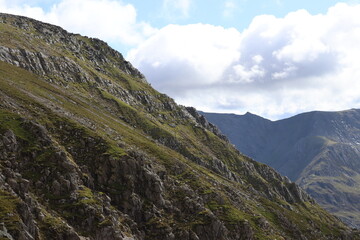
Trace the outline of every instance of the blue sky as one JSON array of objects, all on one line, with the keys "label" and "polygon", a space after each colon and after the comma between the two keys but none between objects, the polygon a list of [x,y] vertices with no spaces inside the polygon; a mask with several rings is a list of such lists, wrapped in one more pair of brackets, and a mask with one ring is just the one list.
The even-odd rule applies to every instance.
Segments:
[{"label": "blue sky", "polygon": [[68,31],[102,39],[118,50],[138,68],[144,73],[147,79],[156,89],[171,96],[180,104],[194,106],[201,110],[213,112],[230,112],[242,114],[248,111],[272,119],[278,119],[306,111],[319,110],[329,111],[360,107],[360,70],[357,65],[360,60],[360,1],[306,0],[299,1],[281,0],[155,0],[149,1],[127,0],[0,0],[0,11],[26,16],[61,26]]},{"label": "blue sky", "polygon": [[181,11],[176,11],[177,15],[168,16],[164,15],[163,12],[164,1],[160,0],[145,1],[137,0],[130,0],[125,2],[127,2],[134,5],[138,11],[138,16],[140,20],[150,22],[157,27],[164,27],[170,23],[177,24],[205,23],[215,25],[220,25],[224,27],[234,27],[241,31],[242,30],[247,27],[255,16],[265,14],[271,14],[279,17],[283,17],[290,12],[300,9],[305,9],[312,14],[325,13],[329,7],[334,5],[340,1],[332,0],[304,0],[300,1],[288,0],[235,0],[231,1],[209,0],[203,0],[189,1],[188,16],[183,16]]}]

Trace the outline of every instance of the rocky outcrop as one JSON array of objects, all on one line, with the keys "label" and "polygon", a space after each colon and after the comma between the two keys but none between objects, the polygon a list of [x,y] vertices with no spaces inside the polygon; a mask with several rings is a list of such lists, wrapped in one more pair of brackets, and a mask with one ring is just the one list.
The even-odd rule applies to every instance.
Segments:
[{"label": "rocky outcrop", "polygon": [[226,141],[228,141],[227,137],[221,133],[219,129],[213,124],[207,121],[207,119],[203,116],[199,114],[195,108],[191,107],[187,107],[186,110],[190,113],[192,117],[194,117],[196,122],[201,126],[211,131],[216,135],[222,139]]},{"label": "rocky outcrop", "polygon": [[[90,76],[86,75],[80,75],[85,72],[81,67],[68,57],[62,57],[46,55],[40,52],[32,52],[28,50],[24,49],[15,49],[1,46],[0,49],[0,60],[28,70],[37,74],[44,75],[50,75],[54,76],[54,79],[58,78],[66,80],[68,82],[90,82]],[[49,79],[50,83],[57,80]],[[57,82],[58,84],[61,82]]]},{"label": "rocky outcrop", "polygon": [[[110,203],[111,199],[105,194],[94,193],[84,185],[81,169],[61,147],[54,142],[44,127],[31,121],[20,120],[20,124],[27,133],[31,134],[32,139],[31,146],[26,145],[30,143],[17,138],[11,130],[7,130],[1,137],[0,144],[0,160],[3,165],[0,172],[1,190],[16,207],[17,217],[15,221],[16,228],[9,232],[14,239],[38,239],[42,237],[58,239],[82,239],[77,231],[92,233],[98,239],[123,239],[125,235],[130,236],[131,232],[126,225],[120,224],[116,221],[110,221],[105,224],[108,219],[118,219],[124,216],[111,208]],[[69,216],[65,219],[58,217],[65,213]],[[50,205],[55,205],[50,212],[48,210]],[[70,224],[76,225],[76,231]],[[28,147],[37,149],[29,151]],[[41,199],[34,196],[42,196]],[[130,231],[125,233],[124,229]]]},{"label": "rocky outcrop", "polygon": [[[79,39],[79,35],[69,33],[66,31],[56,26],[40,22],[29,18],[18,16],[15,17],[11,15],[1,13],[0,23],[6,24],[25,31],[23,33],[34,31],[28,36],[23,36],[25,41],[29,39],[42,40],[47,44],[56,45],[61,49],[67,50],[69,54],[73,55],[82,60],[86,60],[93,64],[94,64],[96,70],[100,70],[109,64],[120,69],[127,74],[141,79],[145,81],[144,76],[126,60],[123,57],[120,53],[112,49],[104,42],[98,39],[88,38]],[[26,56],[25,61],[18,61],[19,64],[28,64],[27,68],[38,71],[41,71],[42,67],[41,64],[36,67],[30,64],[37,64],[37,61],[30,61],[35,59],[31,59],[31,53],[28,59]],[[40,56],[34,57],[41,61],[44,55],[49,55],[45,48],[43,52],[32,53]],[[4,48],[2,52],[3,57],[3,61],[11,61],[11,50],[4,59]],[[23,53],[20,54],[26,54],[26,50],[22,49]],[[51,50],[57,51],[56,47]],[[15,52],[15,60],[17,54]],[[49,70],[55,70],[50,68]]]}]

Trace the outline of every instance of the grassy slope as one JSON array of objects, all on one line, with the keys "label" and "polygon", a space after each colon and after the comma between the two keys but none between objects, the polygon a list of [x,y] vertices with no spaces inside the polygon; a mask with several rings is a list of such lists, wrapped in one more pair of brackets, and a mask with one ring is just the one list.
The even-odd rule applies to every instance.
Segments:
[{"label": "grassy slope", "polygon": [[[329,140],[328,140],[326,145],[303,172],[299,178],[299,182],[305,190],[312,194],[323,207],[338,217],[344,220],[348,224],[359,226],[360,222],[359,221],[360,217],[359,208],[360,206],[358,201],[360,194],[360,174],[354,170],[333,161],[338,160],[341,164],[341,160],[346,163],[347,159],[346,154],[342,154],[341,145],[346,146],[346,144],[342,144]],[[328,171],[328,169],[336,169],[336,172]],[[334,157],[334,154],[330,154],[338,152],[339,155]],[[327,149],[330,145],[333,149]],[[354,158],[352,155],[350,158]]]}]

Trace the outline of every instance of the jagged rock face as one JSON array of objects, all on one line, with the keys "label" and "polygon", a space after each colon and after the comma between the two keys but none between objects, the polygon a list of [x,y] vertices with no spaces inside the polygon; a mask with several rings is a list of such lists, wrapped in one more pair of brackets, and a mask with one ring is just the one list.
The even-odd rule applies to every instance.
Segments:
[{"label": "jagged rock face", "polygon": [[332,216],[317,206],[310,197],[296,185],[270,168],[240,154],[214,126],[196,113],[195,109],[178,106],[173,100],[151,88],[142,75],[117,53],[101,41],[70,34],[58,27],[42,23],[26,18],[0,14],[0,223],[0,237],[4,239],[158,239],[214,240],[253,239],[359,239],[358,233],[353,232]]},{"label": "jagged rock face", "polygon": [[314,112],[302,114],[288,119],[273,122],[248,113],[242,116],[203,113],[210,121],[217,125],[230,139],[240,151],[257,160],[270,165],[300,185],[319,203],[331,212],[335,214],[352,227],[360,228],[360,193],[359,189],[360,185],[359,177],[360,171],[360,110],[353,109],[348,111],[336,112]]},{"label": "jagged rock face", "polygon": [[[30,40],[29,43],[33,43],[34,41],[41,40],[46,44],[50,44],[59,48],[67,51],[81,60],[86,60],[90,62],[96,70],[100,71],[106,65],[111,65],[119,68],[126,73],[139,78],[144,78],[144,76],[128,62],[124,60],[123,56],[116,51],[108,47],[106,43],[98,39],[79,38],[79,35],[71,34],[58,27],[21,17],[14,18],[9,15],[2,14],[1,19],[1,23],[8,24],[31,33],[24,36],[22,41]],[[54,74],[52,75],[81,72],[75,65],[69,58],[62,56],[60,58],[48,59],[49,55],[56,53],[56,47],[53,47],[49,52],[45,49],[41,52],[33,52],[31,48],[28,50],[23,48],[17,49],[2,47],[0,53],[0,58],[2,61],[9,62],[41,74]],[[12,44],[14,40],[10,40],[8,43]],[[89,41],[93,44],[88,44],[84,41]],[[35,31],[35,34],[29,31]]]}]

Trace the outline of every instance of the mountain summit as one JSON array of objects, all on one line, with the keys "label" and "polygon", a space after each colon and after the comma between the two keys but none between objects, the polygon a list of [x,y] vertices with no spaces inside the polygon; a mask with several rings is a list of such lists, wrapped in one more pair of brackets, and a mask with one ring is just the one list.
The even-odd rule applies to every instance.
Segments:
[{"label": "mountain summit", "polygon": [[0,13],[0,239],[111,239],[137,240],[146,239],[169,240],[173,239],[198,240],[269,239],[360,239],[359,234],[350,230],[337,219],[322,209],[304,192],[296,185],[269,167],[240,154],[215,127],[193,109],[179,106],[169,97],[154,90],[146,81],[143,75],[119,54],[102,41],[68,33],[61,28],[23,17]]},{"label": "mountain summit", "polygon": [[211,122],[217,125],[229,138],[241,152],[261,162],[268,164],[303,187],[312,197],[326,209],[335,214],[352,227],[360,227],[360,127],[360,109],[352,109],[347,111],[333,112],[322,112],[318,111],[300,114],[290,118],[273,122],[255,115],[242,115],[202,113]]}]

